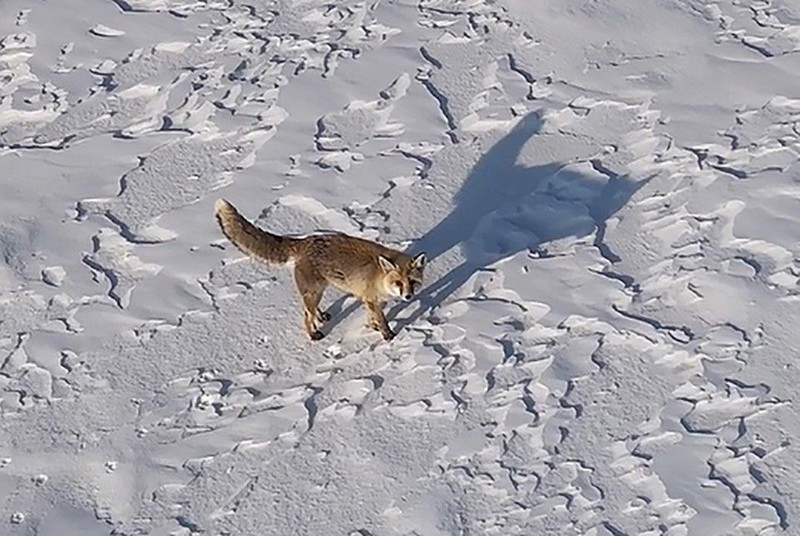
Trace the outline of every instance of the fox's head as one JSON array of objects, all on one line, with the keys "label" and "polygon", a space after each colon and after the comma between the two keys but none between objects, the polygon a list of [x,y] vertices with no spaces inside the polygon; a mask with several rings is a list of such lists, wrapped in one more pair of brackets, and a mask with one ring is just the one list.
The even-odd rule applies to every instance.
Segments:
[{"label": "fox's head", "polygon": [[393,260],[383,255],[379,256],[379,261],[383,274],[383,284],[386,294],[392,296],[400,298],[406,301],[410,301],[415,293],[421,288],[423,281],[423,275],[426,258],[425,253],[420,253],[413,258],[403,257]]}]

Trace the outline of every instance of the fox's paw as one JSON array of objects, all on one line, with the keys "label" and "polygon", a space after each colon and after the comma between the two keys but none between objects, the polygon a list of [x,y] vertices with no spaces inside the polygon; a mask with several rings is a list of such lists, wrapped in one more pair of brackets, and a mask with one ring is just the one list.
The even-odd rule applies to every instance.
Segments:
[{"label": "fox's paw", "polygon": [[392,340],[396,335],[396,333],[390,329],[385,330],[387,331],[382,331],[382,335],[384,340],[387,341]]},{"label": "fox's paw", "polygon": [[308,335],[312,341],[318,341],[324,338],[325,334],[319,330],[316,330]]},{"label": "fox's paw", "polygon": [[388,341],[392,339],[396,336],[396,333],[387,326],[383,326],[380,322],[371,321],[366,325],[371,329],[380,332],[384,339]]},{"label": "fox's paw", "polygon": [[332,319],[332,315],[327,311],[321,311],[321,309],[318,313],[319,319],[323,322],[327,322],[331,320]]}]

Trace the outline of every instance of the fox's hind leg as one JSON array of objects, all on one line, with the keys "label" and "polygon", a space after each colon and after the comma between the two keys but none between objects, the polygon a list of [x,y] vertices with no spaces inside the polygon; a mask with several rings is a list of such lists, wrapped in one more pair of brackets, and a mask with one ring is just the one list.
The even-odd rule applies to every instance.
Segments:
[{"label": "fox's hind leg", "polygon": [[321,324],[325,321],[322,313],[318,307],[324,292],[327,286],[327,281],[309,264],[301,261],[296,264],[294,271],[296,285],[303,303],[305,317],[304,322],[306,332],[311,340],[319,340],[325,336],[319,329]]}]

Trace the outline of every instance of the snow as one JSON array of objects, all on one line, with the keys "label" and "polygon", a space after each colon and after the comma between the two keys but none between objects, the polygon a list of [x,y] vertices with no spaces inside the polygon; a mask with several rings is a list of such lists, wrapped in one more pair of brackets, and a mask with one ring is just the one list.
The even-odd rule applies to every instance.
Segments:
[{"label": "snow", "polygon": [[[45,536],[156,535],[633,535],[767,536],[800,533],[800,423],[795,409],[800,373],[800,8],[792,1],[405,0],[385,1],[201,0],[6,0],[0,11],[0,534]],[[334,229],[428,255],[425,287],[414,302],[386,306],[397,337],[388,343],[366,327],[363,307],[331,290],[323,302],[334,315],[321,342],[308,341],[290,271],[245,259],[220,233],[212,209],[221,196],[265,229],[287,235]]]}]

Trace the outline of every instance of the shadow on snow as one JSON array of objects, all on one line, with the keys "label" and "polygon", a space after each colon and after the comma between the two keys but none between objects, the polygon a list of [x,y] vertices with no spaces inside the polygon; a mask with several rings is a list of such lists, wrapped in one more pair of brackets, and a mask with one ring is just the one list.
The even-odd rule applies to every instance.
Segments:
[{"label": "shadow on snow", "polygon": [[[426,251],[429,265],[452,248],[460,245],[465,261],[420,291],[418,307],[411,315],[399,321],[396,331],[413,322],[442,303],[477,272],[503,259],[525,250],[540,252],[545,243],[572,236],[579,238],[595,234],[595,243],[606,258],[613,262],[618,260],[604,245],[605,222],[622,207],[646,181],[634,181],[604,169],[598,160],[592,161],[593,168],[609,178],[604,181],[565,168],[564,161],[529,167],[516,164],[525,143],[535,143],[535,138],[541,131],[543,120],[539,112],[534,111],[518,122],[512,130],[492,147],[475,165],[456,196],[456,208],[408,249],[411,253]],[[331,307],[335,318],[327,328],[332,328],[357,308],[358,302],[341,311],[342,299]],[[413,302],[394,305],[386,317],[393,319]]]}]

